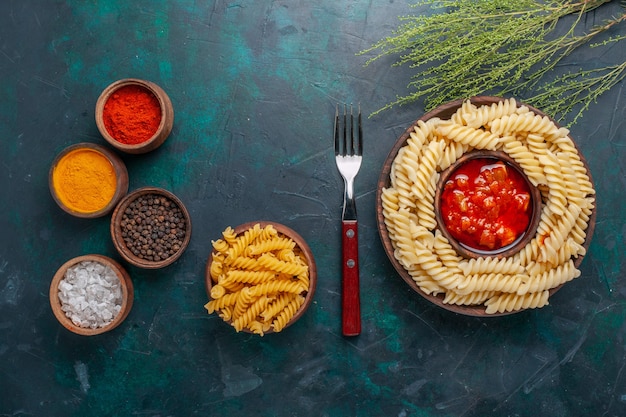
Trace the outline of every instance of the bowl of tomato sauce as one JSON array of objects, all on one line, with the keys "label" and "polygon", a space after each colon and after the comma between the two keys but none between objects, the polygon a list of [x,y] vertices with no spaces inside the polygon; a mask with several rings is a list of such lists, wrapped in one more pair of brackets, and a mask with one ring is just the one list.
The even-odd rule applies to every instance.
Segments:
[{"label": "bowl of tomato sauce", "polygon": [[439,229],[458,253],[467,258],[476,258],[488,256],[505,257],[516,253],[534,237],[539,223],[542,204],[540,190],[531,183],[521,167],[508,154],[499,151],[475,150],[462,156],[453,164],[441,173],[436,189],[434,203],[436,219]]}]

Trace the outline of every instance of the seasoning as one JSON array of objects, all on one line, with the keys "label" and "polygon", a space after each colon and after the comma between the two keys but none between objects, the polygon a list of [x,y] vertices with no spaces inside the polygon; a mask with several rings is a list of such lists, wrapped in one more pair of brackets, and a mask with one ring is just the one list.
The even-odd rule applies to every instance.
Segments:
[{"label": "seasoning", "polygon": [[186,235],[186,225],[184,213],[176,203],[165,196],[154,194],[145,194],[132,201],[125,210],[120,221],[121,235],[127,248],[138,258],[149,261],[162,261],[176,254],[183,246],[183,242]]},{"label": "seasoning", "polygon": [[103,112],[103,119],[106,130],[115,140],[123,144],[133,145],[142,143],[154,136],[160,124],[162,117],[160,103],[156,96],[144,87],[135,84],[123,86],[111,94],[104,105]]},{"label": "seasoning", "polygon": [[532,209],[530,203],[531,199],[528,184],[517,170],[500,161],[487,158],[476,158],[466,162],[457,169],[446,183],[442,195],[442,213],[447,230],[461,243],[475,249],[489,251],[502,248],[515,242],[524,232],[529,224]]},{"label": "seasoning", "polygon": [[58,295],[61,302],[61,308],[76,326],[95,329],[104,327],[111,323],[120,312],[122,304],[122,293],[121,282],[115,273],[109,266],[96,261],[83,261],[69,267],[60,283]]},{"label": "seasoning", "polygon": [[91,213],[103,209],[113,198],[116,190],[117,178],[113,165],[105,155],[98,151],[88,148],[80,148],[71,151],[62,157],[53,169],[53,188],[59,200],[71,210],[82,213]]}]

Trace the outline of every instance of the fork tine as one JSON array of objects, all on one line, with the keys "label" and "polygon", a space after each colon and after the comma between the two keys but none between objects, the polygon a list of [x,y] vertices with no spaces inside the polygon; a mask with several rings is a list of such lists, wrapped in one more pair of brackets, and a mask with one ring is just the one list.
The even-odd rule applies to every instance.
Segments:
[{"label": "fork tine", "polygon": [[343,123],[343,140],[342,144],[343,146],[342,151],[342,155],[345,155],[344,156],[348,154],[347,133],[347,106],[348,105],[344,104]]},{"label": "fork tine", "polygon": [[357,121],[358,127],[357,126],[358,132],[358,150],[357,155],[362,155],[363,153],[363,141],[362,120],[360,104],[359,102],[358,109],[358,117]]},{"label": "fork tine", "polygon": [[336,156],[340,154],[340,150],[339,131],[339,118],[338,103],[336,106],[336,110],[334,124],[334,138],[335,154]]},{"label": "fork tine", "polygon": [[349,154],[350,156],[354,156],[355,152],[354,129],[354,121],[353,108],[351,104],[350,109],[350,145]]}]

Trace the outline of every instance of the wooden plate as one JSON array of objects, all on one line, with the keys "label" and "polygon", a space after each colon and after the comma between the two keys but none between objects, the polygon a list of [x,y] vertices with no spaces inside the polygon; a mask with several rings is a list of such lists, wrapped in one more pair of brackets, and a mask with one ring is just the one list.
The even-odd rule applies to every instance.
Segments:
[{"label": "wooden plate", "polygon": [[[385,252],[393,266],[404,281],[416,292],[430,302],[442,308],[456,313],[470,316],[485,317],[501,316],[518,312],[523,310],[517,310],[510,312],[487,314],[484,305],[471,306],[450,304],[443,303],[443,295],[430,295],[421,290],[408,272],[394,256],[394,249],[384,219],[382,203],[382,190],[390,187],[391,183],[390,175],[393,162],[401,148],[406,145],[411,133],[418,124],[418,120],[425,121],[432,118],[449,119],[462,105],[465,100],[460,99],[440,106],[426,113],[412,124],[396,141],[390,151],[383,165],[377,186],[376,199],[376,213],[378,230]],[[597,204],[595,204],[590,216],[583,247],[588,250],[595,227]],[[487,105],[505,101],[505,98],[489,96],[479,96],[468,99],[476,106]],[[589,179],[593,185],[592,177],[585,159],[577,147],[579,156],[586,169]],[[546,116],[542,111],[518,101],[518,106],[524,105],[537,115]],[[578,267],[585,256],[579,256],[575,261],[575,266]],[[560,286],[550,290],[551,297],[562,286]],[[550,118],[555,125],[559,127],[555,120]]]}]

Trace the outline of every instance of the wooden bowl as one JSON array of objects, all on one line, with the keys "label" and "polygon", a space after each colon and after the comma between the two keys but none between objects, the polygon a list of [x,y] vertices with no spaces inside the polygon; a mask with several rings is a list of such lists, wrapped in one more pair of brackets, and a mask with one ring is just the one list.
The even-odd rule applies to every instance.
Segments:
[{"label": "wooden bowl", "polygon": [[[179,198],[165,189],[153,187],[143,187],[130,193],[118,203],[112,215],[110,226],[110,231],[115,248],[126,261],[135,266],[146,269],[157,269],[165,267],[176,261],[184,252],[189,244],[191,237],[191,218],[185,206]],[[151,210],[145,209],[143,213],[135,212],[134,205],[153,196],[159,197],[160,203],[154,202]],[[147,239],[143,242],[143,253],[134,251],[129,245],[133,246],[142,238]],[[171,221],[170,216],[173,209],[175,213],[176,222]],[[142,219],[134,221],[137,216]],[[154,214],[153,210],[161,210]]]},{"label": "wooden bowl", "polygon": [[[118,155],[105,147],[91,143],[77,143],[66,148],[56,156],[49,171],[48,181],[51,194],[58,206],[66,212],[76,217],[85,218],[95,218],[104,216],[110,213],[123,196],[127,194],[129,183],[128,172],[126,166]],[[102,186],[103,177],[108,177],[114,188],[113,194],[105,192]],[[106,169],[100,169],[91,162],[92,158],[102,158],[107,160]],[[71,167],[71,158],[80,157],[84,164]],[[84,179],[86,178],[99,178],[90,185]],[[68,196],[66,190],[73,189],[75,195]]]},{"label": "wooden bowl", "polygon": [[[441,172],[435,193],[434,204],[436,220],[440,231],[450,243],[457,253],[466,258],[494,257],[503,258],[511,256],[518,252],[532,240],[536,234],[540,219],[542,207],[542,199],[540,190],[534,186],[518,163],[505,152],[484,150],[475,150],[465,154],[449,167]],[[452,174],[467,162],[476,159],[484,159],[504,162],[510,169],[514,169],[525,182],[530,194],[530,203],[531,211],[526,229],[510,244],[490,250],[480,249],[464,244],[455,238],[448,228],[442,214],[441,204],[443,190],[446,183]]]},{"label": "wooden bowl", "polygon": [[[119,263],[108,257],[96,254],[90,254],[77,257],[70,260],[63,264],[56,272],[51,282],[49,293],[50,302],[53,313],[59,322],[68,330],[79,335],[90,336],[104,333],[114,329],[122,323],[128,315],[132,307],[134,291],[132,282],[127,272]],[[119,279],[122,293],[121,308],[118,314],[105,326],[93,328],[75,324],[63,309],[63,304],[59,297],[59,286],[69,269],[76,266],[82,262],[97,262],[110,268]]]},{"label": "wooden bowl", "polygon": [[[167,138],[172,130],[174,119],[173,107],[169,97],[162,88],[152,82],[133,78],[129,78],[116,81],[105,88],[97,100],[95,110],[95,116],[96,124],[101,134],[107,142],[120,151],[130,154],[141,154],[149,152],[161,146]],[[152,136],[133,137],[133,135],[124,138],[116,137],[122,133],[110,131],[107,127],[113,119],[105,109],[108,101],[123,89],[133,88],[137,91],[147,93],[149,97],[155,98],[160,109],[160,121]],[[136,108],[136,104],[123,104],[133,116],[133,120],[128,122],[133,125],[146,123],[142,118],[144,111]],[[119,125],[122,121],[115,119],[115,123]]]},{"label": "wooden bowl", "polygon": [[[269,224],[278,232],[279,236],[289,238],[294,241],[296,246],[294,251],[299,252],[304,258],[308,267],[309,285],[304,302],[284,327],[281,331],[290,326],[300,319],[312,303],[317,283],[317,270],[315,260],[312,251],[304,239],[296,232],[290,228],[282,224],[269,221],[254,221],[239,225],[234,228],[234,232],[238,237],[258,224],[263,229]],[[211,268],[216,251],[212,250],[206,263],[205,274],[205,283],[208,296],[211,300],[211,290],[215,284],[211,276]],[[264,334],[277,333],[272,329],[264,330]],[[241,330],[248,333],[254,333],[247,328]],[[228,324],[233,325],[232,320],[225,320]]]},{"label": "wooden bowl", "polygon": [[[448,304],[443,302],[443,295],[430,295],[422,291],[405,268],[394,256],[394,248],[384,219],[382,200],[383,189],[391,187],[390,176],[393,162],[400,151],[406,144],[419,121],[426,121],[433,118],[438,118],[444,120],[450,119],[462,105],[465,100],[460,99],[442,105],[426,113],[413,123],[397,140],[392,147],[383,165],[377,186],[376,201],[376,212],[379,234],[385,251],[391,263],[403,280],[418,294],[430,302],[446,310],[463,315],[481,317],[496,317],[519,312],[524,310],[515,310],[511,312],[488,314],[484,305],[464,305]],[[585,251],[589,247],[595,227],[597,205],[594,205],[588,223],[585,240],[583,244]],[[476,106],[497,104],[506,100],[505,98],[489,96],[479,96],[468,99]],[[524,105],[536,114],[542,117],[546,116],[558,127],[558,123],[541,111],[533,107],[518,101],[518,107]],[[593,185],[593,180],[586,161],[576,146],[581,161],[586,169],[589,179]],[[577,268],[585,257],[581,255],[574,259],[574,264]],[[473,254],[459,250],[458,255],[474,257]],[[550,295],[555,294],[561,286],[549,290]],[[512,252],[505,254],[510,256]]]}]

